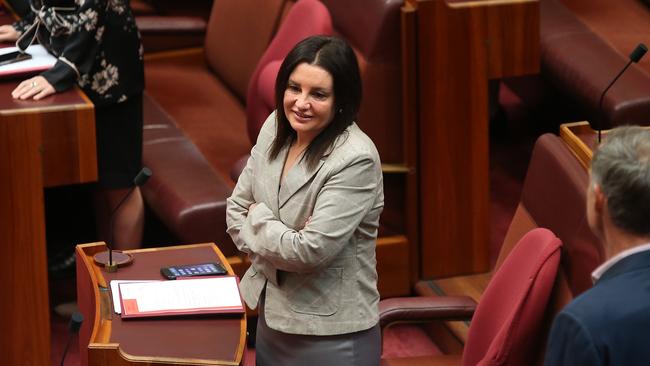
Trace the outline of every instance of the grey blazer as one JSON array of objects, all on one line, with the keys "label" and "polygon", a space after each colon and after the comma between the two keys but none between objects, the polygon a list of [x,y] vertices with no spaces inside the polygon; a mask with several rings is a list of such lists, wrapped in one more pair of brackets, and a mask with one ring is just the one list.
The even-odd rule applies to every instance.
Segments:
[{"label": "grey blazer", "polygon": [[[287,333],[311,335],[327,335],[342,334],[368,329],[378,322],[378,294],[375,250],[379,217],[384,205],[382,172],[378,153],[372,141],[353,123],[336,141],[333,147],[313,171],[300,158],[287,174],[281,185],[280,179],[288,148],[284,148],[275,160],[269,160],[268,153],[276,132],[275,112],[268,117],[259,134],[257,142],[231,196],[227,202],[227,230],[240,250],[248,254],[253,263],[240,282],[242,297],[249,307],[255,308],[266,283],[265,314],[267,324],[270,328]],[[259,203],[250,213],[248,209],[252,203]],[[304,225],[311,215],[310,224]]]}]

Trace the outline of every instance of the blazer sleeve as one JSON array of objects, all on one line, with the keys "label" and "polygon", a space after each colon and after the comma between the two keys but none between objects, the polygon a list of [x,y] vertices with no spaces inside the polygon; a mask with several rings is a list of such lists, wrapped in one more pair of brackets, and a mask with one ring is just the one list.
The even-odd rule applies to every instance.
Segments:
[{"label": "blazer sleeve", "polygon": [[76,12],[65,13],[57,12],[52,8],[46,9],[43,16],[50,25],[49,30],[54,34],[69,32],[62,51],[53,67],[41,74],[58,92],[69,89],[82,74],[89,73],[95,61],[96,56],[99,51],[99,45],[104,29],[105,8],[96,0],[85,0]]},{"label": "blazer sleeve", "polygon": [[226,218],[227,226],[227,232],[231,237],[237,248],[241,251],[250,254],[250,250],[240,235],[241,226],[247,217],[250,205],[255,202],[253,197],[251,179],[253,174],[251,166],[253,165],[254,154],[251,153],[246,165],[239,177],[232,195],[227,200]]},{"label": "blazer sleeve", "polygon": [[378,194],[381,194],[382,177],[378,159],[367,153],[352,157],[328,178],[318,194],[311,219],[308,225],[298,231],[288,227],[274,216],[273,212],[263,203],[258,204],[248,215],[241,227],[240,236],[248,245],[250,251],[261,256],[280,270],[299,273],[312,272],[327,265],[351,239],[351,237],[363,219],[376,204]]},{"label": "blazer sleeve", "polygon": [[582,322],[566,311],[559,313],[554,322],[549,336],[547,352],[545,358],[545,366],[593,366],[604,365],[603,361],[599,355],[597,348],[590,334]]},{"label": "blazer sleeve", "polygon": [[231,237],[238,249],[243,252],[250,254],[250,250],[247,245],[246,241],[242,239],[240,232],[242,225],[247,218],[250,205],[256,202],[254,197],[253,184],[255,177],[254,167],[257,159],[261,159],[260,150],[260,145],[264,144],[264,140],[269,140],[268,136],[273,136],[272,130],[274,127],[275,113],[271,113],[265,122],[258,135],[258,139],[256,143],[253,147],[249,158],[244,169],[240,175],[232,194],[227,200],[226,215],[227,232]]}]

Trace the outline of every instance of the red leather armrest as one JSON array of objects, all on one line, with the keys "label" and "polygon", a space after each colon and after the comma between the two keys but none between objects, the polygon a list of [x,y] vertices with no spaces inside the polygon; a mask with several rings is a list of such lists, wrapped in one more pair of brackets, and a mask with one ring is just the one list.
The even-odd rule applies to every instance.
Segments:
[{"label": "red leather armrest", "polygon": [[477,304],[472,298],[465,296],[421,296],[419,297],[400,297],[381,300],[379,306],[380,327],[383,328],[392,323],[405,321],[412,322],[424,322],[436,320],[465,320],[471,318],[475,310]]}]

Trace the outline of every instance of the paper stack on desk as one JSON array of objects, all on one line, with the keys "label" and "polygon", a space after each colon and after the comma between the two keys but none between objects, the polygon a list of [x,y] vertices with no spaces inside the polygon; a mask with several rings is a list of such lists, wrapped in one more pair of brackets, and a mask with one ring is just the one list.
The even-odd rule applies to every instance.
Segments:
[{"label": "paper stack on desk", "polygon": [[[46,70],[52,67],[56,63],[57,59],[46,51],[46,50],[42,45],[31,45],[24,51],[32,56],[32,58],[27,60],[21,61],[0,66],[0,77],[11,77],[38,73]],[[7,47],[3,48],[0,48],[0,54],[2,54],[17,51],[18,47]]]},{"label": "paper stack on desk", "polygon": [[234,276],[219,276],[221,277],[193,278],[183,280],[165,281],[131,282],[123,282],[118,284],[119,294],[112,294],[121,298],[122,318],[204,314],[229,313],[243,313],[244,309],[238,286],[238,278]]}]

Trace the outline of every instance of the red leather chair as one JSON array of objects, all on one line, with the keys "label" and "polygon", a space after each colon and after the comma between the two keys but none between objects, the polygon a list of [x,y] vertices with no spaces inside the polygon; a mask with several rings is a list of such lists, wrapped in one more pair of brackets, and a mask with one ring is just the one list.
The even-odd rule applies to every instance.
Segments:
[{"label": "red leather chair", "polygon": [[[204,147],[184,134],[183,123],[179,123],[158,104],[147,95],[144,105],[145,124],[143,156],[144,162],[155,174],[142,191],[148,206],[178,240],[183,243],[216,242],[226,256],[233,256],[239,253],[225,231],[225,203],[232,190],[231,184],[223,179],[218,168],[228,160],[226,173],[232,164],[232,160],[207,155]],[[233,55],[225,55],[227,50],[218,47],[217,41],[226,42],[215,35],[218,19],[211,19],[212,28],[208,32],[210,41],[205,41],[209,70],[202,67],[178,66],[157,69],[151,78],[169,88],[168,92],[178,100],[179,93],[183,94],[184,106],[177,106],[189,123],[200,125],[215,122],[209,118],[222,118],[214,125],[223,126],[225,120],[243,127],[243,108],[233,107],[235,96],[226,96],[226,90],[234,89],[242,83],[218,81],[217,75],[233,79],[242,78],[243,74],[230,71],[243,65],[233,65],[239,60]],[[256,89],[248,93],[256,106],[257,99],[265,99],[258,92],[260,75],[266,65],[277,59],[281,60],[296,43],[307,36],[331,32],[331,17],[323,4],[316,0],[299,0],[285,15],[283,21],[250,78],[249,89]],[[163,80],[164,70],[178,72]],[[186,89],[188,82],[203,86],[202,90],[192,85],[191,90]],[[214,4],[236,8],[234,1],[227,4]],[[217,12],[224,8],[215,8],[213,16],[224,16]],[[233,134],[233,131],[219,131],[222,135]],[[183,79],[184,74],[192,77]],[[175,85],[179,90],[171,90]],[[242,155],[243,151],[234,156]]]},{"label": "red leather chair", "polygon": [[[514,78],[505,81],[509,88],[534,103],[529,108],[538,108],[545,116],[544,121],[552,120],[558,122],[589,120],[595,128],[600,119],[603,129],[625,124],[648,125],[649,121],[647,117],[650,112],[650,76],[647,72],[647,55],[645,59],[646,66],[632,65],[607,93],[600,109],[599,104],[600,95],[608,84],[627,62],[629,54],[637,43],[644,38],[636,36],[647,33],[640,23],[633,23],[634,31],[623,32],[609,36],[596,30],[598,24],[584,24],[579,15],[570,8],[579,9],[585,14],[609,14],[603,6],[595,3],[588,7],[589,1],[580,1],[581,5],[576,6],[577,1],[549,0],[539,0],[540,20],[540,74],[534,77]],[[611,24],[602,28],[614,33],[622,20],[608,16],[601,19],[608,19]],[[620,3],[621,7],[638,5],[636,1],[628,1],[626,5]],[[638,18],[642,19],[647,17],[647,11],[642,11]],[[530,93],[531,88],[535,90],[534,94]],[[611,6],[619,6],[616,2]],[[542,102],[542,106],[534,106]]]},{"label": "red leather chair", "polygon": [[515,246],[491,280],[479,303],[474,310],[474,301],[468,297],[423,297],[391,298],[380,302],[380,322],[382,329],[395,322],[410,321],[455,320],[472,318],[467,342],[462,355],[446,355],[411,358],[382,359],[382,365],[450,365],[454,364],[471,365],[527,365],[532,364],[540,344],[545,340],[544,326],[543,321],[548,301],[555,282],[560,260],[561,242],[550,230],[539,228],[527,233]]},{"label": "red leather chair", "polygon": [[[538,138],[532,153],[519,204],[508,229],[493,271],[486,273],[417,282],[415,292],[421,296],[452,296],[459,295],[468,296],[478,301],[481,297],[494,273],[498,270],[514,246],[524,234],[533,229],[543,227],[552,230],[563,243],[561,264],[558,275],[545,316],[543,334],[547,333],[554,315],[576,296],[591,287],[590,273],[604,258],[602,245],[589,229],[585,213],[586,191],[589,179],[587,171],[578,161],[559,136],[551,134],[544,134]],[[460,321],[450,321],[441,326],[438,324],[425,327],[430,336],[446,353],[457,353],[468,340],[468,324]],[[545,346],[540,346],[536,356],[536,360],[543,360]]]},{"label": "red leather chair", "polygon": [[[276,77],[282,62],[291,49],[300,41],[312,35],[331,35],[333,30],[331,17],[326,7],[319,0],[299,0],[290,9],[278,31],[258,63],[252,75],[248,85],[246,107],[247,130],[250,141],[254,144],[260,129],[267,117],[275,108],[274,89]],[[233,165],[230,174],[232,180],[236,182],[250,155],[246,154]]]},{"label": "red leather chair", "polygon": [[[401,88],[399,48],[399,10],[404,0],[378,0],[358,1],[336,0],[322,0],[318,2],[332,15],[328,31],[321,34],[334,34],[348,41],[356,53],[361,73],[364,94],[357,122],[376,144],[384,163],[402,162],[401,132],[403,128],[401,124]],[[288,49],[279,58],[276,51],[269,51],[279,46],[271,44],[258,65],[249,85],[247,99],[247,127],[250,140],[254,143],[261,125],[273,108],[273,83],[281,62]],[[383,222],[401,233],[403,207],[393,207],[389,199],[389,205],[384,209]],[[230,176],[235,182],[246,162],[246,157],[238,161],[230,172]],[[278,30],[278,43],[286,43],[285,39],[297,39],[290,32],[281,38]],[[297,1],[291,8],[298,7],[301,1]],[[285,0],[288,5],[294,0]],[[250,93],[256,93],[258,97],[253,97]],[[257,88],[251,83],[258,83]]]},{"label": "red leather chair", "polygon": [[[364,95],[361,106],[358,123],[369,135],[377,145],[383,160],[390,161],[401,159],[401,149],[395,136],[401,129],[401,103],[399,99],[401,87],[400,71],[399,12],[404,0],[375,0],[363,1],[331,0],[309,1],[299,0],[291,8],[291,13],[298,7],[310,7],[311,11],[301,19],[297,16],[288,14],[283,22],[296,24],[295,28],[279,30],[258,64],[249,83],[247,98],[247,123],[250,139],[254,143],[261,124],[275,106],[268,104],[273,102],[273,83],[280,63],[289,50],[300,40],[312,34],[299,29],[321,29],[317,34],[335,34],[347,40],[356,52],[362,78]],[[322,17],[322,13],[327,13],[328,17],[327,23]],[[285,0],[288,5],[294,0]],[[266,102],[266,108],[261,107]]]},{"label": "red leather chair", "polygon": [[299,0],[291,8],[279,29],[258,63],[249,82],[246,101],[247,128],[250,140],[254,144],[261,126],[271,112],[275,109],[274,92],[275,80],[281,64],[288,53],[298,42],[312,35],[331,35],[333,30],[332,21],[328,10],[319,0]]}]

